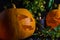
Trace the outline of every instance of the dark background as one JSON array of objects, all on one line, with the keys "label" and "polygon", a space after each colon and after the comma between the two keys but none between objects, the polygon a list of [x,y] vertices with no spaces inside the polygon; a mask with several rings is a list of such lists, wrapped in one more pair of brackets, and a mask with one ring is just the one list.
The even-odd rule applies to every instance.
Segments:
[{"label": "dark background", "polygon": [[[11,2],[11,0],[0,0],[0,12],[5,9],[3,8],[6,5],[8,6],[8,8],[11,8],[12,7],[12,3],[15,3],[17,8],[24,7],[22,6],[22,1],[21,0],[12,0],[12,2]],[[60,4],[60,0],[54,0],[54,1],[56,4]],[[48,5],[49,0],[46,0],[46,5],[45,6],[47,6]],[[47,11],[48,11],[48,8],[47,8]],[[32,2],[32,0],[30,0]],[[33,0],[34,1],[34,0]]]}]

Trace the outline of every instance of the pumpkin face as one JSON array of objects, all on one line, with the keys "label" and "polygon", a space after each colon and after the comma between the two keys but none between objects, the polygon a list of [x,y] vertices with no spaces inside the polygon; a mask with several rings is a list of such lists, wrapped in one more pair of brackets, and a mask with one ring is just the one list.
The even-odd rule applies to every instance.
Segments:
[{"label": "pumpkin face", "polygon": [[15,31],[14,35],[19,37],[19,39],[23,39],[28,37],[32,35],[34,33],[35,29],[35,21],[32,15],[27,9],[21,8],[19,9],[10,9],[6,10],[6,14],[8,15],[10,25],[9,23],[9,25],[15,30],[14,33]]},{"label": "pumpkin face", "polygon": [[51,28],[54,28],[60,24],[60,10],[56,9],[51,11],[47,14],[46,18],[46,22],[47,26],[51,26]]}]

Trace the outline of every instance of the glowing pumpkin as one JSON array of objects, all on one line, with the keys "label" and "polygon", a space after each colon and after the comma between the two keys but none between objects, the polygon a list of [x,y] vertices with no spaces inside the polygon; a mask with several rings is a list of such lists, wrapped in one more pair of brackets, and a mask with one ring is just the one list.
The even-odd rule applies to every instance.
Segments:
[{"label": "glowing pumpkin", "polygon": [[20,39],[23,39],[28,37],[32,35],[33,35],[33,34],[35,30],[35,21],[32,15],[27,9],[23,8],[13,8],[5,10],[5,12],[8,18],[9,22],[9,26],[13,28],[11,29],[14,29],[15,34],[14,32],[14,38],[17,37]]},{"label": "glowing pumpkin", "polygon": [[60,24],[60,7],[59,9],[60,5],[60,3],[58,9],[55,9],[49,12],[46,17],[46,23],[48,27],[49,25],[52,29],[56,27]]}]

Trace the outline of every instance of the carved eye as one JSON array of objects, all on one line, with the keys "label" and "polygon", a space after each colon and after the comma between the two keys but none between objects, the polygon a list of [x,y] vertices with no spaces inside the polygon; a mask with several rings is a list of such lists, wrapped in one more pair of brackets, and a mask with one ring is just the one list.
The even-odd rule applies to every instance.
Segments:
[{"label": "carved eye", "polygon": [[18,15],[18,19],[21,20],[25,18],[27,18],[27,16],[23,15]]}]

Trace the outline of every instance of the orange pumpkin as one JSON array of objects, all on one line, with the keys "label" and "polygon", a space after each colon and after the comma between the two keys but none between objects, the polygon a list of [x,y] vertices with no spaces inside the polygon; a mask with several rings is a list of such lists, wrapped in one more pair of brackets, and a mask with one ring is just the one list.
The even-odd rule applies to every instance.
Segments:
[{"label": "orange pumpkin", "polygon": [[47,26],[49,26],[53,29],[59,25],[60,23],[60,7],[59,9],[60,5],[60,3],[58,9],[55,9],[49,12],[46,17],[46,22]]},{"label": "orange pumpkin", "polygon": [[[33,35],[33,34],[35,30],[35,20],[32,15],[27,9],[23,8],[13,8],[5,10],[5,12],[7,16],[9,21],[9,25],[12,29],[13,31],[14,29],[14,37],[13,35],[14,39],[16,38],[23,39],[24,39],[32,35]],[[14,4],[13,6],[15,7]]]}]

